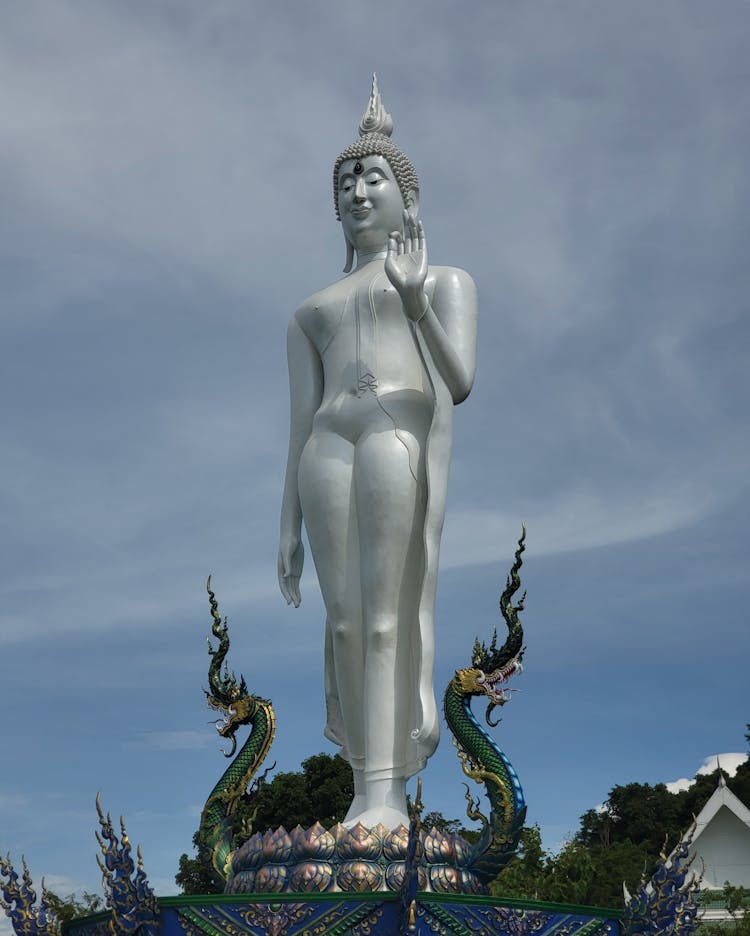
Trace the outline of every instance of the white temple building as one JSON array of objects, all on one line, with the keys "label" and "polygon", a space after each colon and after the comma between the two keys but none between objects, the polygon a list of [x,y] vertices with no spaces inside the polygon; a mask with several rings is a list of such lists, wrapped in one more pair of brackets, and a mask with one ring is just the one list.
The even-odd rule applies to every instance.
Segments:
[{"label": "white temple building", "polygon": [[727,786],[724,777],[720,775],[721,779],[716,789],[696,818],[696,825],[689,851],[691,857],[695,856],[692,866],[696,873],[703,873],[700,888],[704,910],[699,917],[707,922],[732,919],[725,907],[722,893],[725,883],[750,889],[750,810]]}]

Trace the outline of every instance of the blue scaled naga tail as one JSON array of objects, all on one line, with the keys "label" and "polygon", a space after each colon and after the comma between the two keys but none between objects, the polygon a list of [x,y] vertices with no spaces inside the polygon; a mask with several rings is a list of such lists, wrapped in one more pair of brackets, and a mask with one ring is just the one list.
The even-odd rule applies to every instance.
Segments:
[{"label": "blue scaled naga tail", "polygon": [[488,701],[485,717],[488,725],[495,727],[499,722],[491,719],[493,710],[509,701],[512,693],[505,685],[512,675],[522,670],[523,644],[523,629],[518,615],[524,605],[525,593],[515,606],[512,599],[521,584],[519,573],[522,563],[526,531],[524,526],[512,567],[500,600],[500,610],[509,631],[503,647],[498,648],[496,627],[489,647],[475,640],[471,668],[457,670],[444,694],[444,713],[455,742],[464,773],[475,782],[484,784],[491,809],[489,819],[482,815],[467,786],[468,818],[482,821],[482,832],[467,863],[468,869],[485,885],[494,879],[515,854],[526,813],[524,797],[516,772],[506,756],[478,722],[471,709],[472,696],[485,697]]},{"label": "blue scaled naga tail", "polygon": [[[275,734],[275,715],[270,701],[249,693],[244,677],[240,676],[239,682],[224,662],[230,646],[226,617],[222,622],[209,575],[207,587],[213,621],[212,632],[219,642],[218,648],[214,649],[209,638],[208,647],[210,662],[208,674],[209,690],[205,692],[209,707],[223,715],[216,723],[218,734],[231,740],[231,749],[222,753],[233,760],[211,792],[202,811],[198,836],[200,846],[211,854],[216,883],[223,887],[227,881],[233,849],[238,805],[249,799],[248,788],[268,753]],[[237,744],[236,733],[242,726],[251,726],[250,734],[235,758]]]}]

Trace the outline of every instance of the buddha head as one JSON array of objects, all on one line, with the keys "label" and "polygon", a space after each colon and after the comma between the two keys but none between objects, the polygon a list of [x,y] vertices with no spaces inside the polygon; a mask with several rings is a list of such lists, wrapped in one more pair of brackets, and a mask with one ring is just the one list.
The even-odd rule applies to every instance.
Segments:
[{"label": "buddha head", "polygon": [[[390,218],[392,222],[388,231],[403,228],[401,217],[404,208],[416,217],[419,204],[419,181],[414,167],[409,159],[390,139],[394,122],[383,106],[377,84],[377,77],[373,74],[372,89],[369,101],[359,125],[359,139],[346,148],[338,157],[334,165],[333,180],[334,202],[337,219],[342,220],[342,197],[345,193],[363,190],[369,185],[377,186],[379,182],[396,183],[402,202],[396,217],[395,205],[384,205],[384,218]],[[344,230],[347,247],[347,257],[344,273],[351,270],[355,245],[345,223]]]}]

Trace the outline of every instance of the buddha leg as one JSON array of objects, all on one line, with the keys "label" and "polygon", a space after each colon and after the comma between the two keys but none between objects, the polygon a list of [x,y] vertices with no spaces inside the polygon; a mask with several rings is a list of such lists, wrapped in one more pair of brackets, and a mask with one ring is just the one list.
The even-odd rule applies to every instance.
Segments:
[{"label": "buddha leg", "polygon": [[371,825],[381,820],[391,827],[406,819],[405,786],[406,748],[414,721],[415,686],[411,666],[412,628],[416,627],[423,571],[424,487],[417,482],[421,443],[401,427],[397,435],[392,428],[370,433],[358,442],[355,455],[354,484],[358,520],[363,622],[365,639],[364,696],[365,776],[368,808],[362,823]]},{"label": "buddha leg", "polygon": [[301,457],[299,471],[299,490],[305,524],[327,613],[326,638],[328,654],[326,678],[328,715],[327,736],[342,746],[342,755],[348,759],[355,773],[355,789],[362,804],[362,774],[365,750],[362,692],[364,677],[364,656],[357,542],[356,513],[353,508],[352,483],[354,448],[350,442],[331,432],[315,432],[309,439]]}]

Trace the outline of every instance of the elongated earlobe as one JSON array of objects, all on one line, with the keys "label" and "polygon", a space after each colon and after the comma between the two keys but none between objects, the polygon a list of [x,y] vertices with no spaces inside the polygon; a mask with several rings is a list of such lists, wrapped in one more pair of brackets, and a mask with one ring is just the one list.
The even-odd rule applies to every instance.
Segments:
[{"label": "elongated earlobe", "polygon": [[354,254],[354,250],[353,246],[348,239],[346,241],[347,249],[345,267],[343,268],[343,272],[347,273],[351,271],[353,264]]}]

